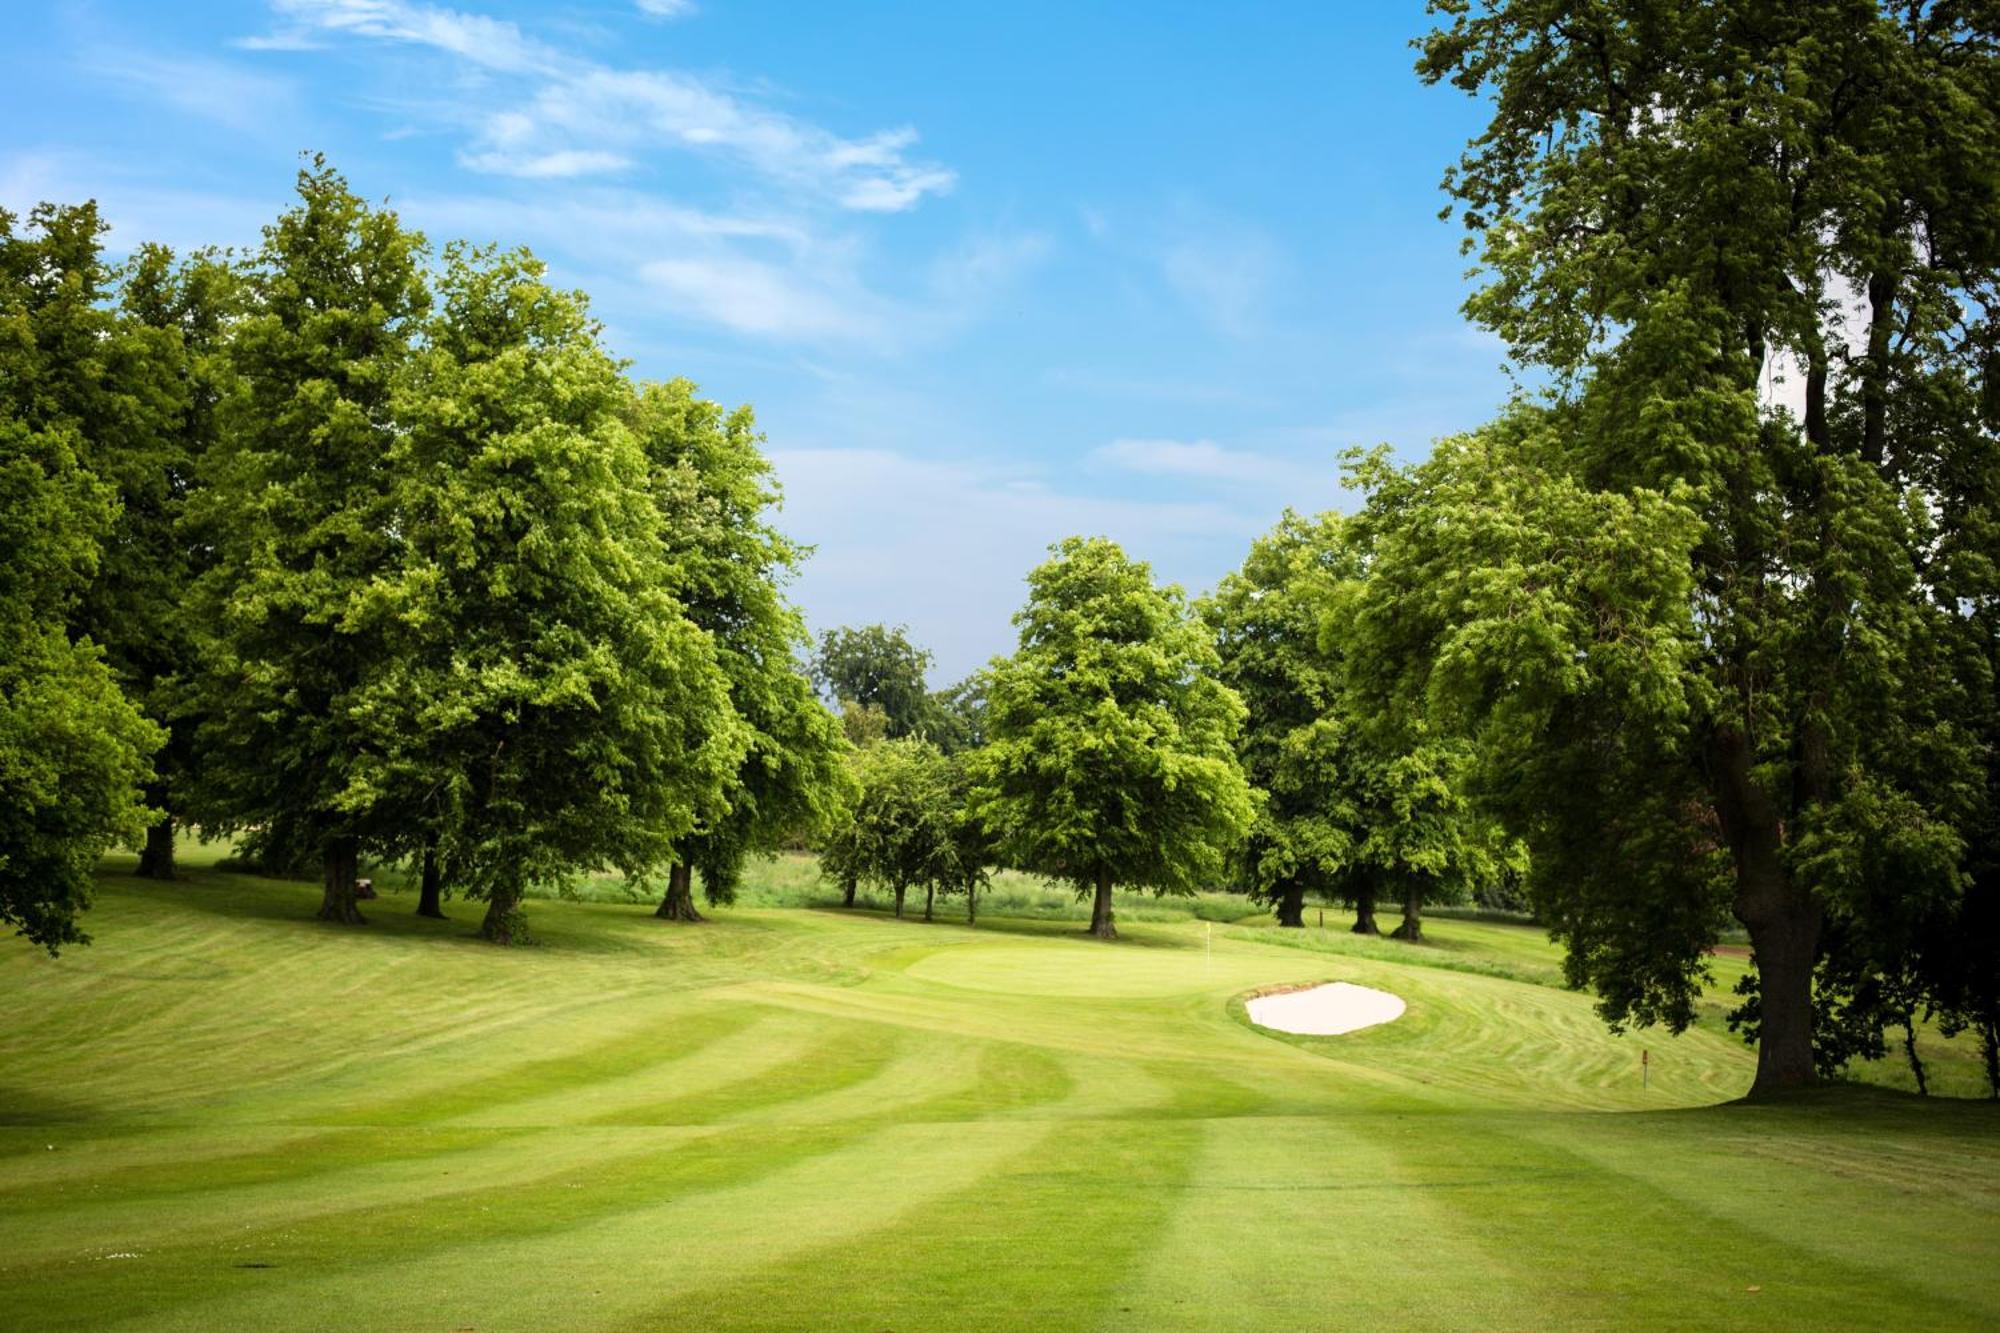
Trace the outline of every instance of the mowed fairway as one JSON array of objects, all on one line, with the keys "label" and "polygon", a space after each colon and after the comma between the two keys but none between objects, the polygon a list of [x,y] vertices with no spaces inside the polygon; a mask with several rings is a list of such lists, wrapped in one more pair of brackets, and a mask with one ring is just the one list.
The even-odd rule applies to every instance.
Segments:
[{"label": "mowed fairway", "polygon": [[[2000,1119],[1989,1106],[1849,1088],[1760,1108],[1720,1105],[1747,1087],[1751,1055],[1724,1035],[1608,1035],[1583,996],[1475,969],[1553,956],[1529,930],[1435,922],[1437,967],[1389,959],[1385,949],[1278,947],[1269,928],[1136,923],[1109,946],[1055,922],[899,923],[871,913],[744,909],[702,928],[661,924],[628,904],[532,903],[540,947],[507,951],[471,939],[472,905],[447,924],[411,918],[407,899],[380,901],[363,931],[312,924],[315,888],[201,872],[171,888],[111,875],[87,924],[97,942],[52,961],[12,942],[0,956],[0,1326],[21,1327],[734,1328],[1582,1326],[1990,1327],[2000,1315]],[[1247,1026],[1240,997],[1260,986],[1333,978],[1388,989],[1409,1003],[1401,1021],[1339,1038],[1276,1038]]]}]

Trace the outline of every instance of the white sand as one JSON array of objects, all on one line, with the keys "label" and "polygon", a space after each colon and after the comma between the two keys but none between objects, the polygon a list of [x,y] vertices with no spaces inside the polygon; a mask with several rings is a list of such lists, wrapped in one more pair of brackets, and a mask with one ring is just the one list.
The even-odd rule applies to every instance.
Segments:
[{"label": "white sand", "polygon": [[1251,998],[1246,1005],[1251,1021],[1256,1025],[1295,1034],[1335,1035],[1391,1021],[1405,1013],[1405,1001],[1393,994],[1345,982],[1334,982],[1307,989]]}]

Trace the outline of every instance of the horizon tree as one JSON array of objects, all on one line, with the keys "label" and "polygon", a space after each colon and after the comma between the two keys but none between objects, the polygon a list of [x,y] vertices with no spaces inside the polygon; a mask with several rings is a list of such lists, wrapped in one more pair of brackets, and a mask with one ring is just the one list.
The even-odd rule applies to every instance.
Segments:
[{"label": "horizon tree", "polygon": [[1014,656],[995,660],[989,671],[986,714],[988,744],[974,754],[975,805],[1006,863],[1066,884],[1093,903],[1091,935],[1116,938],[1111,895],[1115,886],[1187,895],[1223,879],[1232,853],[1251,825],[1256,803],[1236,757],[1235,742],[1246,712],[1238,695],[1214,677],[1219,663],[1207,630],[1190,612],[1179,586],[1155,586],[1148,565],[1130,559],[1108,539],[1071,537],[1051,547],[1051,558],[1028,574],[1029,600],[1013,620],[1021,632]]},{"label": "horizon tree", "polygon": [[925,675],[934,662],[930,652],[915,645],[909,638],[907,626],[879,624],[825,630],[821,635],[811,665],[811,679],[833,706],[844,708],[850,705],[861,711],[880,710],[886,737],[899,738],[923,732],[931,721],[932,701]]}]

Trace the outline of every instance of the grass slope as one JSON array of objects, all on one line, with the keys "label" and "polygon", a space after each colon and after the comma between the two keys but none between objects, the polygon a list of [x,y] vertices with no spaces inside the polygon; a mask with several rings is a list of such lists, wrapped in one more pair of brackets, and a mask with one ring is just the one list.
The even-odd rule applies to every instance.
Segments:
[{"label": "grass slope", "polygon": [[[1608,1034],[1584,997],[1558,989],[1547,941],[1521,927],[1438,920],[1428,947],[1183,919],[1131,924],[1115,946],[1081,939],[1070,922],[984,916],[977,930],[848,913],[752,906],[689,929],[616,901],[534,905],[540,948],[502,952],[475,942],[469,905],[448,924],[416,920],[397,897],[376,903],[365,931],[312,924],[310,887],[199,872],[171,887],[110,875],[89,924],[97,943],[52,961],[12,943],[0,959],[0,1325],[30,1327],[734,1328],[739,1327],[1278,1327],[1445,1323],[1486,1327],[1990,1326],[2000,1309],[2000,1117],[1991,1106],[1842,1088],[1777,1105],[1721,1105],[1748,1085],[1750,1053],[1708,1024],[1679,1037]],[[1345,1037],[1280,1039],[1248,1027],[1240,997],[1264,985],[1338,978],[1391,989],[1409,1001],[1402,1021]]]}]

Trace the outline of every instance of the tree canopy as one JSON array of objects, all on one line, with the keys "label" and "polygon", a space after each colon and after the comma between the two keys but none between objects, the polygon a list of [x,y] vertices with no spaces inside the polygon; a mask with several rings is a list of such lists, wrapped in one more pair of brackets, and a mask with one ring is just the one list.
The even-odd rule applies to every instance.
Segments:
[{"label": "tree canopy", "polygon": [[773,852],[786,838],[812,839],[826,826],[839,805],[845,774],[841,723],[815,698],[803,657],[810,643],[801,615],[785,596],[784,585],[796,572],[806,552],[775,529],[767,516],[781,497],[747,407],[731,412],[697,396],[690,381],[643,386],[631,404],[632,425],[651,467],[669,584],[695,625],[711,637],[733,710],[746,735],[743,758],[725,785],[722,806],[676,843],[660,917],[698,920],[690,889],[691,871],[699,870],[710,903],[732,902],[745,857]]},{"label": "tree canopy", "polygon": [[1110,896],[1115,885],[1161,893],[1188,893],[1223,882],[1231,854],[1251,823],[1256,805],[1234,751],[1245,708],[1235,692],[1217,680],[1215,647],[1178,588],[1155,586],[1149,568],[1103,538],[1069,538],[1029,575],[1029,599],[1017,617],[1018,650],[990,667],[985,714],[988,742],[974,759],[977,807],[1007,863],[1070,885],[1094,900],[1092,934],[1115,937]]},{"label": "tree canopy", "polygon": [[[1467,310],[1553,383],[1550,407],[1518,413],[1403,477],[1377,479],[1383,534],[1369,638],[1413,662],[1429,702],[1455,710],[1488,746],[1491,786],[1532,834],[1538,902],[1613,1019],[1687,1021],[1708,945],[1728,915],[1750,931],[1761,1092],[1814,1078],[1815,966],[1836,938],[1869,934],[1868,916],[1924,913],[1958,899],[1964,833],[1984,786],[1972,719],[1987,708],[1993,563],[1995,296],[2000,260],[2000,36],[1979,7],[1642,3],[1612,7],[1509,0],[1435,6],[1446,22],[1423,42],[1422,77],[1492,96],[1493,119],[1446,179],[1488,276]],[[1772,385],[1798,386],[1798,411],[1780,406]]]},{"label": "tree canopy", "polygon": [[922,733],[930,718],[930,694],[925,679],[934,657],[911,642],[906,626],[869,625],[825,630],[812,663],[812,679],[834,704],[881,711],[889,738]]},{"label": "tree canopy", "polygon": [[426,793],[455,882],[489,904],[483,932],[504,942],[522,935],[518,906],[530,885],[562,887],[574,873],[609,866],[637,879],[668,860],[676,843],[723,809],[723,794],[747,746],[712,640],[685,614],[660,545],[648,455],[629,428],[629,388],[578,296],[552,289],[532,257],[450,246],[436,283],[439,302],[394,399],[399,430],[385,460],[399,549],[397,568],[380,576],[369,597],[388,623],[388,659],[366,696],[366,711],[395,722],[383,791]]},{"label": "tree canopy", "polygon": [[[0,208],[0,553],[0,809],[0,921],[51,952],[85,939],[76,917],[87,906],[97,858],[113,843],[134,839],[151,818],[139,792],[163,736],[122,693],[98,643],[69,629],[104,563],[101,546],[120,520],[117,489],[90,466],[113,430],[148,431],[151,400],[126,401],[112,365],[135,352],[102,301],[107,277],[98,248],[102,226],[94,207],[38,207],[22,229],[16,216]],[[138,386],[157,387],[149,371]]]}]

